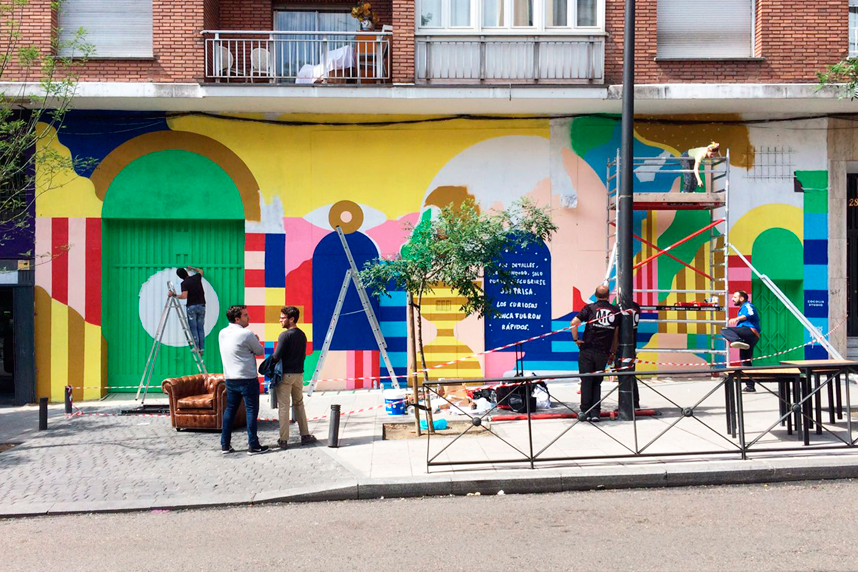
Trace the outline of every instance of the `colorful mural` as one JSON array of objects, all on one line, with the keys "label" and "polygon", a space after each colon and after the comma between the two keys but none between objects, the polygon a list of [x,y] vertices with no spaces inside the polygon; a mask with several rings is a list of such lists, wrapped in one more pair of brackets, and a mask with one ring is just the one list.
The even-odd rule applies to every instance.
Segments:
[{"label": "colorful mural", "polygon": [[[485,321],[463,315],[457,295],[441,287],[424,300],[424,338],[429,366],[460,360],[430,373],[434,379],[509,375],[516,368],[514,349],[483,354],[485,350],[567,326],[606,271],[606,166],[620,145],[619,119],[599,116],[552,120],[503,119],[364,126],[353,116],[349,125],[295,125],[249,117],[168,116],[156,113],[84,112],[71,114],[53,146],[60,153],[100,160],[95,168],[60,174],[62,187],[37,197],[36,252],[50,255],[36,269],[38,394],[61,400],[64,384],[93,388],[76,392],[75,399],[98,397],[109,387],[123,386],[145,363],[129,364],[126,374],[108,364],[111,357],[141,355],[152,341],[144,308],[163,306],[162,292],[147,280],[168,275],[176,266],[207,260],[206,279],[220,310],[237,303],[247,304],[253,328],[270,354],[279,331],[279,309],[284,305],[297,305],[308,341],[307,379],[312,375],[348,263],[335,230],[339,225],[359,266],[375,257],[395,255],[408,238],[404,225],[450,203],[472,198],[481,209],[502,208],[523,196],[551,209],[559,230],[549,245],[508,256],[522,278],[522,293],[499,297],[501,316]],[[682,179],[664,159],[714,139],[731,150],[731,240],[752,262],[766,256],[772,242],[795,241],[787,266],[796,271],[776,276],[796,296],[817,328],[828,331],[827,182],[824,132],[799,139],[788,130],[756,129],[733,117],[689,124],[679,117],[639,123],[633,152],[659,168],[636,172],[635,192],[677,192]],[[361,389],[386,372],[354,291],[350,290],[322,373],[323,388]],[[651,361],[705,363],[707,356],[694,350],[709,346],[710,325],[677,323],[673,312],[648,312],[637,342]],[[703,268],[710,257],[709,241],[702,235],[671,251],[678,261],[663,256],[635,272],[636,288],[667,291],[703,289],[707,279],[682,264]],[[635,212],[636,261],[640,261],[709,223],[709,213],[696,211]],[[577,370],[577,348],[567,331],[522,346],[526,372],[565,372]],[[399,293],[373,302],[397,375],[407,372],[406,296]],[[751,178],[755,145],[782,144],[802,150],[793,181]],[[121,230],[137,248],[163,250],[139,276],[125,273],[127,285],[115,283],[116,249],[102,248],[102,236],[113,241]],[[121,337],[113,324],[122,301],[139,305],[141,323],[126,324],[140,335]],[[749,270],[733,255],[726,262],[732,287],[759,293]],[[694,295],[649,292],[638,297],[641,304],[693,301]],[[772,338],[766,347],[774,351],[797,338],[793,334]],[[136,230],[130,221],[159,221],[158,230]],[[220,369],[219,356],[208,350],[205,361],[212,372]],[[206,329],[213,338],[226,319],[218,315]],[[659,347],[688,348],[688,354],[658,354]],[[803,355],[815,358],[820,349],[808,346]],[[214,243],[228,254],[210,253]],[[799,332],[799,344],[811,338]]]}]

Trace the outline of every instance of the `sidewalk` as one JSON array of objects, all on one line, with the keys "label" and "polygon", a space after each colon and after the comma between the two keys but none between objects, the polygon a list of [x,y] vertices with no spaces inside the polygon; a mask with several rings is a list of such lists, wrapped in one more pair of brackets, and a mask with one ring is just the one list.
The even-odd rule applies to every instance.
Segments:
[{"label": "sidewalk", "polygon": [[[695,417],[681,418],[675,405],[691,406],[704,397],[713,385],[667,380],[657,386],[658,391],[641,390],[643,406],[658,408],[664,415],[632,423],[606,420],[595,426],[570,419],[533,421],[533,451],[546,450],[541,457],[594,456],[593,460],[544,462],[531,471],[528,463],[498,463],[505,459],[521,459],[516,450],[528,451],[527,421],[494,421],[482,436],[432,437],[429,450],[436,461],[489,462],[427,468],[427,438],[391,441],[382,439],[384,423],[414,420],[386,415],[380,391],[317,392],[306,401],[310,430],[321,440],[317,446],[300,447],[294,434],[288,450],[273,449],[267,455],[247,456],[244,429],[233,434],[234,455],[222,456],[219,449],[219,433],[174,431],[166,417],[83,416],[66,419],[61,405],[52,405],[48,431],[37,432],[38,407],[0,408],[0,443],[23,443],[0,454],[0,517],[104,511],[171,509],[284,501],[335,500],[409,496],[551,492],[586,489],[721,484],[858,477],[857,449],[822,450],[804,446],[781,426],[761,438],[750,460],[740,460],[734,442],[726,435],[723,391],[715,391],[695,409]],[[777,399],[762,391],[745,396],[746,430],[750,436],[764,432],[777,418]],[[77,404],[83,412],[115,414],[134,405],[131,395],[112,395],[104,401]],[[328,413],[333,402],[342,406],[339,448],[327,448]],[[832,445],[847,432],[845,418],[811,439],[814,445]],[[552,394],[567,403],[577,403],[576,384],[552,384]],[[261,443],[276,446],[277,422],[260,421],[259,432]],[[638,450],[649,442],[647,458],[597,458],[627,453],[636,441]],[[260,418],[276,418],[263,395]],[[786,453],[768,450],[785,445],[795,449]],[[725,455],[701,456],[699,451],[722,451]],[[150,397],[147,404],[166,400],[161,395]],[[449,420],[468,420],[463,416],[450,416]],[[606,382],[605,395],[615,386]]]}]

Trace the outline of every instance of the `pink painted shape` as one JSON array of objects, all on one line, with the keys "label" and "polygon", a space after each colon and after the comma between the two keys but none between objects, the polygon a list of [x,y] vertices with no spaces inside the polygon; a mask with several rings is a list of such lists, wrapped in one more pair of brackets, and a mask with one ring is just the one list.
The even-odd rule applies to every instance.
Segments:
[{"label": "pink painted shape", "polygon": [[382,224],[370,229],[365,232],[379,247],[381,256],[386,257],[393,256],[399,253],[400,247],[407,241],[409,234],[405,227],[406,223],[413,225],[418,221],[419,213],[410,213],[396,220],[389,220]]},{"label": "pink painted shape", "polygon": [[506,372],[515,370],[515,356],[514,352],[496,352],[485,356],[485,375],[490,378],[495,377],[500,377],[504,376]]},{"label": "pink painted shape", "polygon": [[42,287],[50,296],[52,292],[52,265],[50,262],[49,257],[52,250],[52,219],[47,217],[36,217],[35,222],[35,280],[36,286]]},{"label": "pink painted shape", "polygon": [[301,264],[312,259],[313,252],[322,238],[329,233],[330,229],[322,229],[300,217],[285,217],[283,221],[286,236],[285,249],[285,271],[287,275],[292,271],[298,269]]},{"label": "pink painted shape", "polygon": [[738,268],[734,267],[729,269],[729,278],[731,282],[733,281],[752,282],[752,273],[750,268],[746,267],[742,268]]},{"label": "pink painted shape", "polygon": [[69,248],[67,256],[69,260],[68,269],[68,305],[85,318],[86,298],[86,218],[69,218]]}]

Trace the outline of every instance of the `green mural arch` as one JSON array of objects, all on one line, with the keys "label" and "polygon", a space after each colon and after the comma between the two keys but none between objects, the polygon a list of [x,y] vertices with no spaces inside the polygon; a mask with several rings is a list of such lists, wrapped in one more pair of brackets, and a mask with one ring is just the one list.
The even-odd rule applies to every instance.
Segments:
[{"label": "green mural arch", "polygon": [[244,220],[245,215],[240,193],[236,185],[228,174],[212,160],[192,152],[180,150],[164,150],[150,153],[131,162],[118,173],[111,183],[106,193],[102,215],[106,219],[169,219]]},{"label": "green mural arch", "polygon": [[[768,276],[798,308],[803,308],[803,245],[795,234],[782,228],[774,228],[761,233],[754,242],[751,261],[760,273]],[[762,333],[762,337],[755,349],[755,355],[762,356],[780,352],[793,347],[800,346],[804,340],[803,328],[799,322],[775,296],[767,286],[754,276],[752,280],[752,301],[760,313]],[[763,359],[754,359],[754,365],[778,365],[782,360],[793,359],[803,359],[803,351],[799,349],[786,354]]]}]

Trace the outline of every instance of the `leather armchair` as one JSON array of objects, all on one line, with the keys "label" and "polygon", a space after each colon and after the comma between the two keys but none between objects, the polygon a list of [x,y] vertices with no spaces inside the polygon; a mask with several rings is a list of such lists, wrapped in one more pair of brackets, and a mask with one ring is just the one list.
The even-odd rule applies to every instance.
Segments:
[{"label": "leather armchair", "polygon": [[[171,423],[176,430],[185,429],[206,429],[221,430],[224,411],[226,406],[226,388],[223,374],[198,374],[194,375],[165,379],[162,383],[162,390],[168,395]],[[246,413],[243,401],[241,401],[232,427],[240,427],[246,425]]]}]

